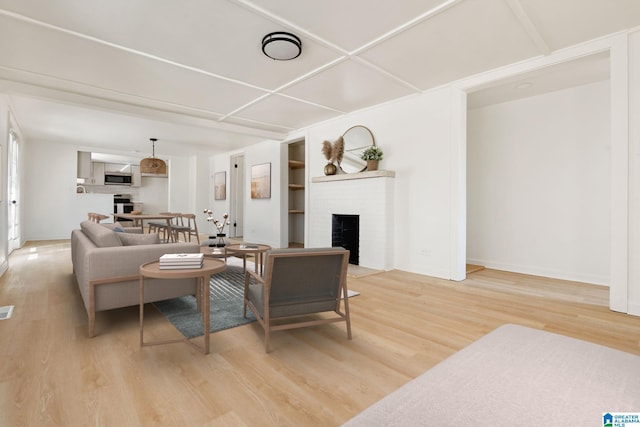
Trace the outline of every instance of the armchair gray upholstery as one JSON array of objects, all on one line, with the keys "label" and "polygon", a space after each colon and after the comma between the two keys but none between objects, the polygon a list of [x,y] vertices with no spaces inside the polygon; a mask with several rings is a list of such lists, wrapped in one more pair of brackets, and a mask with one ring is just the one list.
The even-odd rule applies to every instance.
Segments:
[{"label": "armchair gray upholstery", "polygon": [[[260,276],[248,269],[245,275],[244,302],[243,314],[246,318],[247,306],[265,330],[265,351],[269,352],[270,331],[289,329],[342,321],[346,322],[348,340],[351,339],[351,330],[346,276],[350,251],[340,248],[298,248],[296,249],[277,249],[266,251],[264,275]],[[314,320],[296,320],[295,317],[323,312],[335,312],[337,316],[319,318]],[[344,301],[344,313],[340,308]],[[271,322],[278,318],[277,325]]]}]

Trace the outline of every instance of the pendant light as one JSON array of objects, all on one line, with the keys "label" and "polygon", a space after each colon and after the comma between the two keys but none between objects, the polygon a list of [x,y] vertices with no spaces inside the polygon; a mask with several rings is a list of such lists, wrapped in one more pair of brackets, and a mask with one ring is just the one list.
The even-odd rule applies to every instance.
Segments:
[{"label": "pendant light", "polygon": [[153,145],[152,157],[145,158],[140,161],[140,170],[141,174],[160,175],[167,175],[167,166],[165,162],[161,159],[155,158],[155,142],[158,140],[155,138],[149,138]]}]

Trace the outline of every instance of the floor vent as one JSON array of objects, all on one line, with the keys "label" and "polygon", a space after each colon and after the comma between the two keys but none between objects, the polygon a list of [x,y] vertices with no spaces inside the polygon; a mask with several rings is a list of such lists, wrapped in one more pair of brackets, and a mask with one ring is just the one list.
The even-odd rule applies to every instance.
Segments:
[{"label": "floor vent", "polygon": [[14,306],[12,305],[10,306],[6,306],[0,307],[0,320],[3,320],[11,318],[13,312]]}]

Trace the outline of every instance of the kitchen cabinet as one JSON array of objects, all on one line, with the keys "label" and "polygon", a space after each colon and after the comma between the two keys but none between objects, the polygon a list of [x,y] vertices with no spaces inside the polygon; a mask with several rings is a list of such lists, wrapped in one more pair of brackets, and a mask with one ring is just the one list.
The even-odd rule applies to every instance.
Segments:
[{"label": "kitchen cabinet", "polygon": [[91,152],[77,151],[77,178],[90,179],[91,177]]},{"label": "kitchen cabinet", "polygon": [[131,171],[131,167],[129,164],[113,163],[104,163],[104,172],[111,173],[109,172],[124,173],[130,173]]},{"label": "kitchen cabinet", "polygon": [[95,185],[104,185],[105,163],[99,162],[92,162],[92,175],[90,184]]}]

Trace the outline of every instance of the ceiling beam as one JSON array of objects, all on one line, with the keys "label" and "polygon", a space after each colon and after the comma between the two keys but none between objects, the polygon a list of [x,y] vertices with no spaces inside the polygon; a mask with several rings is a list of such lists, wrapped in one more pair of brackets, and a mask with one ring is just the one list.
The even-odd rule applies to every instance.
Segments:
[{"label": "ceiling beam", "polygon": [[546,42],[531,19],[522,6],[519,0],[505,0],[520,24],[524,29],[528,36],[540,52],[542,54],[546,56],[551,53],[551,49]]}]

